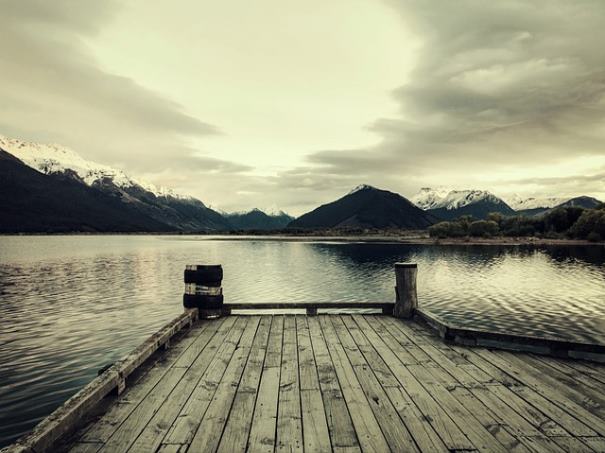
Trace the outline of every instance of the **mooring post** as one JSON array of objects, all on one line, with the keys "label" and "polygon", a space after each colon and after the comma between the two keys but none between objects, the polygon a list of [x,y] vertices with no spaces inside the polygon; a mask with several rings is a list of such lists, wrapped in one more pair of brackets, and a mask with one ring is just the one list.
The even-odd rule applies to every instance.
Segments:
[{"label": "mooring post", "polygon": [[185,309],[194,308],[198,308],[198,317],[202,319],[207,318],[220,317],[223,313],[223,296],[222,285],[223,271],[221,265],[187,265],[184,273],[185,289],[185,293],[183,296],[183,301]]},{"label": "mooring post", "polygon": [[395,263],[396,284],[395,288],[396,296],[396,301],[393,310],[393,316],[397,318],[411,318],[418,305],[417,296],[417,286],[416,282],[417,276],[417,263]]}]

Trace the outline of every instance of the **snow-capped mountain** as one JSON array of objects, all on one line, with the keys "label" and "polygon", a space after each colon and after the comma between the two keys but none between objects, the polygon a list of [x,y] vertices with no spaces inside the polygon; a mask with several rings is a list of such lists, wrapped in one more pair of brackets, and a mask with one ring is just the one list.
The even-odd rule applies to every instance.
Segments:
[{"label": "snow-capped mountain", "polygon": [[523,197],[517,194],[506,198],[507,204],[516,211],[541,208],[552,208],[566,202],[570,198],[554,197]]},{"label": "snow-capped mountain", "polygon": [[483,201],[495,203],[504,202],[502,200],[490,192],[483,190],[452,190],[444,187],[434,188],[423,187],[410,200],[419,207],[426,210],[431,209],[445,209],[449,210],[461,208],[468,205]]},{"label": "snow-capped mountain", "polygon": [[[146,219],[150,219],[162,227],[161,231],[192,231],[227,230],[233,227],[220,213],[206,207],[203,202],[192,197],[178,195],[169,189],[159,188],[154,185],[132,177],[121,170],[87,160],[74,151],[63,146],[32,143],[0,136],[0,148],[18,159],[27,166],[53,179],[68,181],[94,190],[100,198],[110,198],[121,206],[123,210],[128,210],[131,219],[133,210]],[[71,192],[76,198],[76,190],[72,184]],[[68,195],[64,203],[70,203]]]},{"label": "snow-capped mountain", "polygon": [[434,208],[447,196],[451,189],[443,187],[434,188],[424,187],[410,199],[414,204],[422,209],[426,210]]},{"label": "snow-capped mountain", "polygon": [[275,205],[272,205],[260,210],[262,210],[265,213],[270,216],[286,216],[291,217],[290,215],[283,210],[279,208],[279,207]]},{"label": "snow-capped mountain", "polygon": [[350,195],[360,191],[367,190],[377,190],[376,188],[370,185],[366,184],[360,184],[354,188],[347,193],[347,195]]},{"label": "snow-capped mountain", "polygon": [[436,189],[430,188],[422,188],[411,200],[419,207],[430,212],[440,218],[445,219],[449,219],[456,218],[463,215],[470,215],[476,218],[484,218],[491,212],[498,212],[504,214],[512,214],[513,211],[504,201],[488,191],[482,190],[451,190],[441,187]]},{"label": "snow-capped mountain", "polygon": [[87,160],[71,149],[55,144],[46,144],[22,141],[5,137],[0,135],[0,147],[16,157],[29,166],[45,174],[63,174],[70,173],[89,186],[101,181],[109,179],[117,187],[124,188],[139,187],[158,196],[180,198],[189,198],[177,194],[172,190],[157,186],[142,180],[133,178],[121,170],[102,164]]},{"label": "snow-capped mountain", "polygon": [[442,208],[449,210],[457,209],[480,202],[503,203],[501,199],[497,197],[490,192],[482,190],[452,190],[434,205],[433,209]]}]

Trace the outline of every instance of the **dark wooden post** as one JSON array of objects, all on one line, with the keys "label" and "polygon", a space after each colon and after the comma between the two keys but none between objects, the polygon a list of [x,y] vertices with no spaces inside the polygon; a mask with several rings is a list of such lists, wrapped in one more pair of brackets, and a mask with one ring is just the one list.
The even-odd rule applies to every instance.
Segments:
[{"label": "dark wooden post", "polygon": [[396,287],[395,286],[396,295],[396,301],[393,310],[393,316],[399,318],[408,318],[412,317],[414,312],[418,305],[417,296],[417,287],[416,283],[417,275],[417,263],[395,263]]},{"label": "dark wooden post", "polygon": [[199,313],[199,318],[209,318],[221,316],[223,309],[223,298],[222,285],[223,271],[221,265],[187,265],[184,273],[185,289],[185,293],[183,296],[183,303],[186,308],[197,308]]}]

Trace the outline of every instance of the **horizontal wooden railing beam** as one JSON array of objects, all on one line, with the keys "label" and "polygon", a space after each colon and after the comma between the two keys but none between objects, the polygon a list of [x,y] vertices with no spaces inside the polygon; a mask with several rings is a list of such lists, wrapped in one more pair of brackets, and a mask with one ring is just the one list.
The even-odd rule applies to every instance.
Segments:
[{"label": "horizontal wooden railing beam", "polygon": [[586,343],[544,336],[535,336],[486,330],[477,328],[454,325],[425,309],[421,308],[415,311],[416,320],[421,320],[436,331],[441,338],[446,342],[467,346],[476,346],[507,350],[529,352],[561,358],[570,359],[581,359],[605,363],[605,345],[594,343]]},{"label": "horizontal wooden railing beam", "polygon": [[380,309],[385,314],[391,314],[395,303],[391,301],[370,302],[350,301],[319,301],[314,302],[225,302],[223,305],[223,313],[228,314],[233,310],[255,310],[302,309],[306,310],[308,314],[312,315],[317,314],[317,309]]}]

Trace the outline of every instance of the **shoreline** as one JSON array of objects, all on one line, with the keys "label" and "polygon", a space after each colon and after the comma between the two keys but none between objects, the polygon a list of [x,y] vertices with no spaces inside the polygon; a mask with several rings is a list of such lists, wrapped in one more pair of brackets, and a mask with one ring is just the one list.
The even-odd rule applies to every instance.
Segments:
[{"label": "shoreline", "polygon": [[254,240],[266,241],[317,242],[385,243],[420,245],[508,245],[518,246],[523,245],[534,245],[538,246],[547,245],[560,245],[605,246],[605,242],[590,242],[586,240],[564,239],[520,238],[457,238],[445,239],[398,237],[385,236],[268,236],[228,236],[212,237],[207,240],[237,241]]},{"label": "shoreline", "polygon": [[576,246],[590,246],[605,247],[605,241],[599,242],[593,242],[577,239],[560,239],[529,237],[502,237],[486,238],[474,237],[452,238],[431,238],[426,234],[408,235],[386,234],[347,235],[343,234],[311,234],[307,235],[295,234],[290,235],[281,233],[253,234],[229,234],[219,233],[215,234],[199,233],[159,232],[155,233],[141,232],[134,233],[130,232],[93,233],[83,232],[73,232],[71,233],[1,233],[0,237],[75,236],[161,236],[178,237],[184,240],[245,241],[308,242],[374,243],[387,243],[417,245],[449,245],[520,246],[524,245],[543,246],[553,245]]}]

